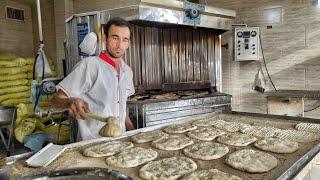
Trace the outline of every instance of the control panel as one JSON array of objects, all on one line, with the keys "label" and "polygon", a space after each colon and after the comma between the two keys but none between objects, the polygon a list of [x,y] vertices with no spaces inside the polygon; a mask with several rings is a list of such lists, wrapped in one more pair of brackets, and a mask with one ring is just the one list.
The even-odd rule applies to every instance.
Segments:
[{"label": "control panel", "polygon": [[259,60],[259,48],[260,44],[259,39],[259,27],[243,27],[239,28],[235,28],[235,60],[238,61],[257,60]]}]

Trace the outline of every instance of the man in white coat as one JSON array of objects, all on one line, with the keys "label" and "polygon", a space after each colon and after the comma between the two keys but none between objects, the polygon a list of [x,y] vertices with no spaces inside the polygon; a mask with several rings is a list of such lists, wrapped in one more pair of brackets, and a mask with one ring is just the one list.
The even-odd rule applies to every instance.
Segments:
[{"label": "man in white coat", "polygon": [[124,62],[123,57],[130,43],[130,23],[120,18],[113,18],[105,25],[104,30],[106,42],[106,51],[102,51],[98,56],[89,57],[82,60],[75,66],[72,72],[57,85],[58,93],[52,98],[52,108],[59,110],[68,110],[71,116],[77,119],[81,140],[87,140],[101,137],[98,132],[105,123],[94,120],[87,120],[86,113],[88,112],[105,117],[113,116],[117,118],[123,132],[134,129],[132,123],[126,114],[126,102],[128,97],[134,94],[133,77],[132,71],[128,65]]}]

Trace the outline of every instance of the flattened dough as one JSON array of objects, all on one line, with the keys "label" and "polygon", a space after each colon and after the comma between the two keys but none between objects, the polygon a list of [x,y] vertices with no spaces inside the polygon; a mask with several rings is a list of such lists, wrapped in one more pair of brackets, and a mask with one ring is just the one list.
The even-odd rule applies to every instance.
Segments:
[{"label": "flattened dough", "polygon": [[138,143],[143,143],[153,141],[162,137],[167,137],[168,135],[168,134],[163,132],[160,130],[155,130],[157,131],[143,132],[142,132],[136,135],[131,138],[133,142]]},{"label": "flattened dough", "polygon": [[280,131],[280,129],[272,127],[255,126],[250,126],[249,128],[249,126],[246,128],[242,128],[241,127],[240,132],[251,135],[258,137],[273,137],[277,134],[276,133]]},{"label": "flattened dough", "polygon": [[196,127],[198,126],[196,126],[189,124],[173,124],[175,125],[171,125],[165,128],[164,129],[165,132],[173,134],[176,133],[184,133],[188,131],[190,131],[198,128]]},{"label": "flattened dough", "polygon": [[177,150],[182,149],[194,143],[191,139],[187,137],[175,136],[167,136],[169,137],[164,137],[156,140],[152,142],[152,146],[158,149],[165,150]]},{"label": "flattened dough", "polygon": [[112,142],[108,142],[100,144],[95,145],[84,149],[83,154],[84,155],[88,157],[100,157],[111,156],[120,152],[123,150],[134,147],[133,143],[129,142],[111,141]]},{"label": "flattened dough", "polygon": [[200,127],[206,127],[214,125],[217,120],[213,118],[204,118],[206,119],[202,119],[194,121],[192,124],[193,125]]},{"label": "flattened dough", "polygon": [[320,124],[312,123],[299,123],[294,127],[298,130],[301,130],[310,132],[319,133],[320,131]]},{"label": "flattened dough", "polygon": [[143,166],[139,171],[139,176],[143,178],[144,179],[151,180],[174,180],[179,178],[184,175],[194,171],[197,169],[197,165],[193,160],[189,158],[176,156],[176,157],[165,158],[160,160],[150,162]]},{"label": "flattened dough", "polygon": [[252,173],[261,173],[269,171],[277,166],[278,162],[278,160],[273,156],[267,153],[250,149],[245,149],[237,151],[236,151],[230,154],[226,159],[226,163],[232,167],[236,169]]},{"label": "flattened dough", "polygon": [[157,158],[158,154],[158,153],[150,148],[150,149],[143,148],[139,147],[135,147],[133,148],[127,149],[114,156],[109,157],[106,159],[106,163],[109,165],[116,167],[123,168],[129,168],[138,166],[145,163],[153,160]]},{"label": "flattened dough", "polygon": [[299,147],[297,142],[292,141],[284,139],[272,138],[266,138],[255,142],[254,146],[261,150],[273,152],[278,153],[292,153],[296,151]]},{"label": "flattened dough", "polygon": [[229,133],[222,135],[217,138],[217,141],[224,144],[235,146],[246,146],[256,141],[258,139],[255,137],[250,135],[239,133]]},{"label": "flattened dough", "polygon": [[225,145],[217,143],[211,142],[201,142],[203,143],[199,143],[191,145],[183,149],[184,154],[189,157],[197,159],[206,160],[211,160],[220,158],[227,154],[229,151],[228,147]]},{"label": "flattened dough", "polygon": [[233,122],[229,122],[222,120],[218,120],[212,125],[216,128],[224,130],[230,132],[236,132],[240,130],[240,123]]},{"label": "flattened dough", "polygon": [[276,137],[282,139],[287,139],[289,140],[298,142],[303,143],[311,142],[315,141],[319,139],[319,134],[303,131],[293,130],[295,129],[291,129],[287,130],[282,130],[276,134]]},{"label": "flattened dough", "polygon": [[192,138],[204,141],[211,141],[215,139],[217,137],[226,133],[222,130],[211,127],[205,127],[203,128],[202,128],[194,130],[188,132],[187,135]]},{"label": "flattened dough", "polygon": [[208,170],[198,170],[189,174],[185,175],[181,180],[241,180],[241,178],[237,176],[230,174],[224,172],[217,169],[210,169]]}]

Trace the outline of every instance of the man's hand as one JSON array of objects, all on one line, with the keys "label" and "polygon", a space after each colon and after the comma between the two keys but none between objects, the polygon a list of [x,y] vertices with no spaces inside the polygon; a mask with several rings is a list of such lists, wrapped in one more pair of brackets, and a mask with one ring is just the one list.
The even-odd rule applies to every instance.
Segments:
[{"label": "man's hand", "polygon": [[125,121],[126,128],[128,131],[133,130],[135,129],[129,116],[126,116]]},{"label": "man's hand", "polygon": [[51,107],[56,110],[68,110],[69,114],[75,118],[78,119],[87,119],[86,117],[86,113],[89,112],[89,108],[88,103],[83,100],[84,99],[78,98],[68,97],[63,91],[59,90],[54,96],[51,103]]},{"label": "man's hand", "polygon": [[90,112],[89,111],[89,107],[88,103],[83,100],[84,99],[78,98],[69,98],[69,106],[68,110],[70,115],[77,119],[87,119],[86,113]]}]

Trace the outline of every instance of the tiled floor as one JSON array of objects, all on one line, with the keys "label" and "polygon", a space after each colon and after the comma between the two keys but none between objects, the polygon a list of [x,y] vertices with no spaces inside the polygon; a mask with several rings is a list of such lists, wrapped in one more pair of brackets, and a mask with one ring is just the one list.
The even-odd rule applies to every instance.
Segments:
[{"label": "tiled floor", "polygon": [[318,165],[313,167],[312,167],[306,175],[306,176],[301,179],[303,180],[319,180],[320,178],[320,165]]}]

